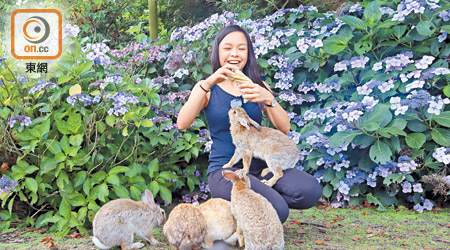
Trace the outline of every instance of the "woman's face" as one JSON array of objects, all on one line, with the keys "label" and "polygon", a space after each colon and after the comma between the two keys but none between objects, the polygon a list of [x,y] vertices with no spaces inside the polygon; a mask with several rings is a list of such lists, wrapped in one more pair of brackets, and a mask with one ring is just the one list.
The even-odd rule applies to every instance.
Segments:
[{"label": "woman's face", "polygon": [[236,65],[241,72],[245,66],[247,62],[248,54],[248,47],[247,40],[245,36],[242,32],[238,31],[234,31],[225,36],[219,45],[219,58],[221,67],[227,64]]}]

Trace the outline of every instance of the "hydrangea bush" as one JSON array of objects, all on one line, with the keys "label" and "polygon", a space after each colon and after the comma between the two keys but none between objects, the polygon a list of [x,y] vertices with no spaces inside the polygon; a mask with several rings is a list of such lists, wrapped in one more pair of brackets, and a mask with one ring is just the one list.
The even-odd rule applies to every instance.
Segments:
[{"label": "hydrangea bush", "polygon": [[[406,205],[421,212],[443,204],[449,195],[450,127],[448,64],[450,52],[447,35],[450,31],[449,16],[450,5],[443,1],[406,1],[358,4],[332,12],[319,13],[315,7],[302,6],[292,9],[282,9],[262,19],[251,20],[247,12],[215,14],[192,27],[180,27],[170,31],[158,41],[149,43],[144,34],[136,34],[137,40],[120,49],[113,49],[104,43],[88,44],[86,39],[76,38],[78,29],[70,25],[66,26],[66,51],[58,62],[52,65],[45,79],[38,75],[23,75],[3,45],[1,54],[0,109],[0,150],[19,156],[17,162],[6,175],[17,187],[11,186],[1,204],[12,212],[13,202],[24,202],[36,212],[28,221],[38,227],[53,223],[52,229],[67,233],[74,227],[83,232],[101,205],[110,200],[121,197],[139,198],[140,192],[148,188],[165,202],[171,202],[173,193],[186,202],[196,202],[207,198],[208,186],[204,184],[207,165],[207,153],[211,145],[202,114],[187,131],[179,131],[175,123],[178,112],[196,82],[213,72],[208,56],[213,39],[222,26],[235,23],[245,27],[250,33],[261,70],[291,119],[291,138],[298,144],[301,160],[296,167],[312,174],[324,185],[324,196],[336,207],[360,204],[367,201],[376,205],[382,210],[391,205]],[[263,124],[270,126],[267,118]]]},{"label": "hydrangea bush", "polygon": [[[336,207],[360,204],[367,200],[383,210],[389,205],[406,205],[421,212],[425,209],[430,210],[436,205],[442,205],[450,193],[448,160],[450,141],[450,112],[447,107],[450,102],[450,87],[446,85],[450,72],[448,66],[450,48],[446,41],[449,28],[449,3],[445,1],[408,1],[360,3],[333,12],[319,13],[316,8],[303,6],[293,9],[282,9],[263,19],[253,20],[241,14],[227,12],[221,15],[213,15],[195,26],[177,28],[171,34],[170,40],[180,56],[181,68],[188,69],[191,74],[183,78],[185,82],[195,82],[211,72],[207,49],[210,45],[218,29],[227,24],[235,23],[245,27],[249,31],[262,72],[268,82],[278,95],[278,99],[288,112],[291,119],[291,138],[299,144],[301,160],[297,167],[313,174],[324,185],[324,196]],[[445,192],[435,193],[437,179],[446,184]],[[427,180],[427,176],[434,176],[434,181]]]},{"label": "hydrangea bush", "polygon": [[[2,82],[0,89],[0,99],[3,105],[0,109],[1,129],[0,150],[18,156],[16,164],[0,180],[2,206],[13,212],[13,202],[25,202],[35,216],[25,220],[37,228],[52,222],[52,228],[67,234],[72,227],[82,231],[92,222],[94,213],[107,201],[119,198],[140,199],[140,193],[149,188],[160,201],[168,204],[172,202],[172,192],[182,200],[182,195],[205,188],[206,160],[196,161],[203,144],[209,140],[204,122],[199,118],[187,131],[179,131],[176,126],[177,112],[190,91],[175,92],[180,86],[177,77],[165,72],[165,64],[171,56],[166,46],[157,46],[146,43],[132,43],[121,50],[109,49],[106,44],[80,44],[76,38],[78,31],[75,26],[67,25],[65,31],[65,44],[67,49],[56,63],[50,64],[49,73],[44,79],[38,75],[20,74],[21,70],[6,53],[0,55]],[[1,212],[2,219],[8,218]]]}]

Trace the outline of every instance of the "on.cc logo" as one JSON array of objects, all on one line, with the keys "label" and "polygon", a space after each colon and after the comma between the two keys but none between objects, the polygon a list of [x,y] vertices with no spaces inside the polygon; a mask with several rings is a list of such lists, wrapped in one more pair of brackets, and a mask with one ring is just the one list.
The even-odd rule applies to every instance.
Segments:
[{"label": "on.cc logo", "polygon": [[16,9],[11,16],[11,40],[12,56],[18,59],[56,59],[62,54],[62,17],[59,11],[55,9]]}]

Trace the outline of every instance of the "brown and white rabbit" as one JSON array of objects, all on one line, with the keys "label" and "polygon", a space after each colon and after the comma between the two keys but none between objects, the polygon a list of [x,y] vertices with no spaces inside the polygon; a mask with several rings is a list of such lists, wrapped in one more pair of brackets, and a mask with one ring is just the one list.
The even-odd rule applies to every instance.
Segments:
[{"label": "brown and white rabbit", "polygon": [[96,246],[102,249],[108,249],[114,246],[120,245],[122,250],[137,248],[141,248],[145,245],[139,242],[133,243],[133,236],[135,235],[150,242],[151,245],[160,243],[153,237],[152,232],[155,226],[161,227],[165,221],[165,211],[158,206],[154,201],[152,192],[147,190],[141,194],[141,201],[136,201],[129,199],[117,199],[109,202],[102,206],[95,216],[93,222],[93,235],[92,240]]},{"label": "brown and white rabbit", "polygon": [[268,168],[264,169],[261,174],[262,177],[266,176],[269,172],[273,172],[273,177],[268,180],[263,180],[264,183],[272,187],[283,175],[283,170],[291,168],[294,168],[299,159],[299,153],[298,148],[294,141],[281,131],[271,128],[265,127],[261,127],[258,123],[251,119],[243,108],[231,108],[228,113],[230,122],[230,129],[233,143],[236,147],[234,154],[228,163],[223,166],[223,168],[230,168],[242,158],[243,168],[248,173],[252,157],[263,159],[267,164]]},{"label": "brown and white rabbit", "polygon": [[267,199],[261,195],[250,189],[250,180],[244,170],[238,170],[235,172],[228,170],[223,170],[222,174],[224,178],[233,182],[233,187],[231,193],[231,210],[236,219],[238,228],[238,236],[239,244],[242,248],[244,241],[246,250],[276,250],[284,248],[284,237],[283,228],[276,211]]},{"label": "brown and white rabbit", "polygon": [[226,200],[219,198],[212,198],[201,204],[199,208],[205,220],[207,230],[205,240],[203,247],[206,248],[211,248],[215,240],[224,240],[226,243],[234,245],[237,239],[237,234],[236,230],[237,226],[236,221],[231,211],[230,202]]},{"label": "brown and white rabbit", "polygon": [[206,233],[206,223],[201,212],[200,212],[199,208],[191,204],[178,204],[170,213],[168,219],[163,228],[164,235],[165,235],[173,249],[185,250],[198,249],[200,248],[204,240]]}]

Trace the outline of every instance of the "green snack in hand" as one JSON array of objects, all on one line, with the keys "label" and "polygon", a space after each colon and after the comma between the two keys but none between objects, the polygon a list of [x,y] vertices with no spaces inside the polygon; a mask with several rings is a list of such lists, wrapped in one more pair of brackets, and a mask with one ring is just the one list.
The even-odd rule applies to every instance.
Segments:
[{"label": "green snack in hand", "polygon": [[[252,82],[253,81],[244,74],[244,73],[239,70],[235,70],[234,74],[228,76],[228,79],[232,81],[237,83],[239,87],[240,84],[245,82],[248,81]],[[248,102],[248,99],[244,99],[244,103]]]}]

